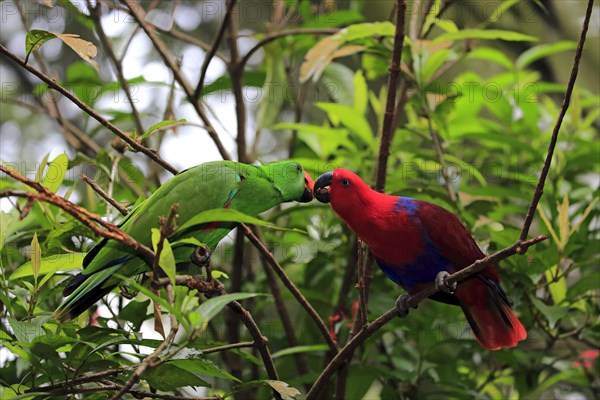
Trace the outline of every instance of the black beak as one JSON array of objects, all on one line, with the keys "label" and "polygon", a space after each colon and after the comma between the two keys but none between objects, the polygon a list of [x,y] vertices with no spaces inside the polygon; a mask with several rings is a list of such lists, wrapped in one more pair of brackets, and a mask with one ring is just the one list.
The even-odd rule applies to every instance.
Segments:
[{"label": "black beak", "polygon": [[330,203],[330,186],[332,182],[333,176],[333,172],[330,171],[323,174],[318,178],[314,185],[314,190],[315,198],[319,201],[323,203]]},{"label": "black beak", "polygon": [[313,194],[314,182],[311,176],[305,171],[304,173],[305,177],[305,186],[304,191],[301,197],[298,201],[298,202],[305,203],[309,202],[313,200]]}]

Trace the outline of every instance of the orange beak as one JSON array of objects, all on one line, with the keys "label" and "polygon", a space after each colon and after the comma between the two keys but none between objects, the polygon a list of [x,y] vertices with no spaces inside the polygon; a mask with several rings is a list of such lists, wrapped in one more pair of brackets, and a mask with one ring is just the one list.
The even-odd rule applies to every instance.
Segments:
[{"label": "orange beak", "polygon": [[298,201],[303,202],[309,202],[313,200],[314,196],[313,192],[314,188],[314,181],[310,175],[306,171],[304,172],[305,178],[305,188],[302,196],[300,200]]}]

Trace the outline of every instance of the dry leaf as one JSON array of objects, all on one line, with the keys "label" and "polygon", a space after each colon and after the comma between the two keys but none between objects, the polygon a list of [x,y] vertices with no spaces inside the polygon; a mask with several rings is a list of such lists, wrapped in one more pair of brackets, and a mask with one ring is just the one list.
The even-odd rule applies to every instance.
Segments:
[{"label": "dry leaf", "polygon": [[83,60],[87,62],[91,65],[99,72],[99,68],[98,65],[92,58],[96,56],[97,52],[97,48],[94,44],[90,42],[80,38],[78,34],[54,34],[59,38],[66,44],[74,50]]},{"label": "dry leaf", "polygon": [[279,393],[284,400],[294,400],[295,397],[301,394],[301,392],[295,388],[290,386],[286,382],[275,380],[267,380],[267,382],[273,389]]}]

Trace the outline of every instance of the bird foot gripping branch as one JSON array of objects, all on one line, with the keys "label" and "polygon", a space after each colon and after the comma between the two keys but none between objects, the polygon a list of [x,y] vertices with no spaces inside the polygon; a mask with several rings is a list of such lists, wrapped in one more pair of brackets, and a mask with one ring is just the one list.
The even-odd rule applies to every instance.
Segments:
[{"label": "bird foot gripping branch", "polygon": [[[213,278],[210,265],[210,261],[212,254],[209,247],[203,244],[203,245],[196,247],[190,259],[193,265],[206,268],[206,280],[199,276],[195,278],[196,284],[200,281],[202,288],[201,292],[204,293],[207,298],[218,296],[224,294],[224,285],[216,279]],[[188,287],[190,287],[189,282],[188,281]]]},{"label": "bird foot gripping branch", "polygon": [[[410,306],[409,307],[408,300],[412,297],[409,295],[400,295],[397,299],[395,305],[397,313],[400,318],[404,318],[408,315]],[[412,308],[417,308],[417,305]]]},{"label": "bird foot gripping branch", "polygon": [[457,282],[452,283],[448,283],[447,279],[452,275],[446,271],[441,271],[436,275],[435,282],[435,286],[436,290],[450,294],[454,294],[457,287]]}]

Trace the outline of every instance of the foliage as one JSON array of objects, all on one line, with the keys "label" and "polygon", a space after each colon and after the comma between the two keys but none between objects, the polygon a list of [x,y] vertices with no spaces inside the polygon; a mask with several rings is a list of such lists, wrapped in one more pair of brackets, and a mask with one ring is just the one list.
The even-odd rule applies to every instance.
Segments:
[{"label": "foliage", "polygon": [[[266,258],[247,242],[224,240],[210,260],[230,295],[208,298],[196,290],[174,285],[174,302],[163,288],[157,294],[144,283],[130,282],[132,301],[112,293],[99,308],[63,325],[50,316],[60,303],[62,288],[96,238],[84,222],[47,203],[13,199],[10,211],[0,213],[0,307],[3,322],[0,332],[0,398],[60,398],[77,392],[86,398],[104,398],[125,385],[148,354],[161,349],[132,390],[149,397],[164,393],[194,396],[265,398],[274,393],[287,400],[307,393],[331,354],[313,319],[275,277]],[[475,342],[460,309],[427,300],[406,318],[392,321],[361,344],[348,367],[345,389],[330,383],[326,399],[337,390],[357,398],[559,398],[571,393],[597,397],[599,384],[599,249],[598,163],[599,95],[578,80],[531,234],[548,233],[551,239],[499,264],[503,284],[528,332],[528,340],[514,349],[487,352]],[[512,28],[501,15],[520,16],[534,4],[506,1],[493,20],[463,21],[450,19],[437,0],[428,12],[409,12],[401,69],[403,98],[388,163],[386,192],[431,201],[456,211],[487,254],[510,245],[517,239],[545,157],[566,81],[547,76],[545,60],[555,56],[571,61],[576,42],[543,43],[541,35]],[[387,89],[385,84],[396,25],[383,19],[369,20],[368,4],[342,11],[285,1],[270,22],[271,33],[260,33],[264,25],[252,26],[254,42],[261,45],[263,61],[238,64],[204,86],[198,105],[236,93],[236,88],[262,88],[260,102],[244,99],[256,131],[244,148],[237,133],[238,158],[249,161],[288,157],[299,161],[314,177],[337,166],[351,169],[374,184]],[[130,70],[124,79],[122,60],[112,60],[98,17],[134,19],[109,1],[97,8],[75,7],[74,2],[60,1],[54,7],[74,16],[63,25],[95,44],[100,53],[98,70],[79,60],[44,60],[44,41],[77,37],[28,28],[27,40],[21,51],[30,64],[57,69],[56,81],[130,135],[138,144],[160,151],[165,140],[178,140],[178,131],[189,128],[198,136],[211,129],[199,114],[192,119],[182,111],[191,104],[180,82],[151,80]],[[356,238],[328,207],[316,203],[287,205],[256,219],[230,212],[208,211],[185,223],[194,224],[214,219],[261,224],[262,241],[342,345],[348,340],[358,298],[356,289]],[[165,176],[162,168],[112,136],[88,112],[56,114],[59,102],[48,102],[49,85],[37,83],[30,97],[9,99],[2,117],[26,124],[18,109],[28,102],[68,138],[67,153],[41,159],[35,171],[35,181],[111,221],[118,221],[113,208],[80,181],[76,171],[94,171],[94,180],[122,205],[134,206],[151,193]],[[195,47],[199,41],[217,38],[219,25],[208,19],[186,34],[171,13],[178,8],[208,12],[207,3],[181,2],[176,6],[164,4],[148,13],[147,24],[153,24],[176,58],[180,46]],[[368,303],[369,321],[389,309],[401,291],[375,268]],[[249,312],[266,339],[279,378],[268,377],[256,338],[227,305],[237,299]],[[142,88],[155,95],[145,108],[96,107],[107,99]],[[183,328],[169,344],[151,330],[157,303],[165,326],[173,316]],[[113,36],[114,48],[130,46],[129,35],[146,36],[142,29]],[[31,190],[20,182],[2,176],[0,190]],[[160,265],[174,282],[175,260],[163,252]],[[215,56],[225,62],[236,59],[229,40]],[[243,1],[230,24],[245,24]],[[4,164],[23,172],[18,159],[3,159]],[[164,30],[157,15],[175,24]],[[433,145],[439,136],[442,153]],[[83,59],[94,65],[90,52]]]}]

